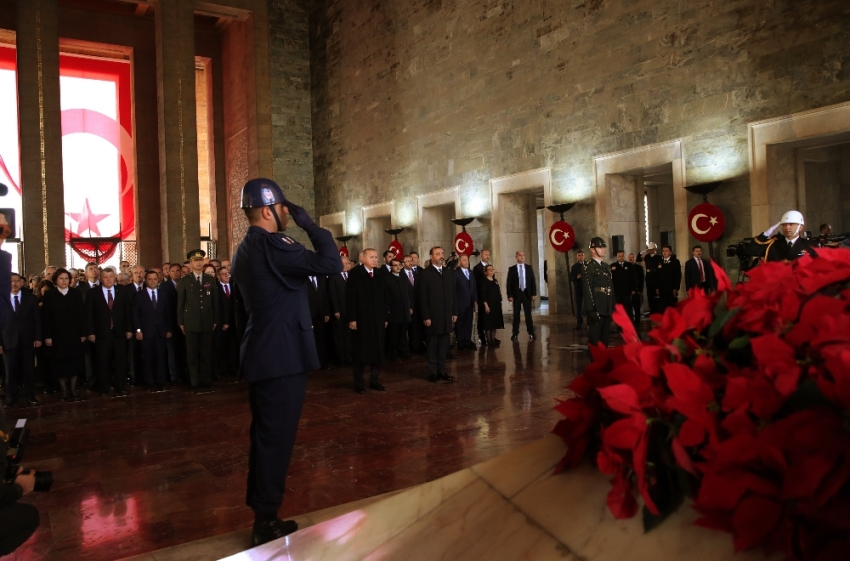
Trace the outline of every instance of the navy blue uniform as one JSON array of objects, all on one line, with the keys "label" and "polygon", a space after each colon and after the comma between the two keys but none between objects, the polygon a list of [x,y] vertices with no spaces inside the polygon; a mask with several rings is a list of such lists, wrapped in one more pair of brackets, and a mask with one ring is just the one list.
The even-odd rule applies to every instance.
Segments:
[{"label": "navy blue uniform", "polygon": [[249,386],[249,394],[252,416],[247,497],[247,503],[255,512],[275,513],[282,504],[286,474],[291,457],[305,392],[307,371],[319,369],[319,364],[308,303],[308,276],[333,275],[342,272],[337,248],[330,232],[308,221],[303,226],[316,251],[310,251],[282,233],[271,233],[257,226],[251,226],[232,258],[232,278],[246,315],[240,353],[241,374]]}]

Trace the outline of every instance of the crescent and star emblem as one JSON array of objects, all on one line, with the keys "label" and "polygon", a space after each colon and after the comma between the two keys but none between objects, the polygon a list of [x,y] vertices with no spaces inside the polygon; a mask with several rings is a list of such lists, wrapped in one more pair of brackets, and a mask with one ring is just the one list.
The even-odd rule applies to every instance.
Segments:
[{"label": "crescent and star emblem", "polygon": [[709,218],[709,216],[702,213],[695,214],[691,222],[691,227],[694,232],[700,235],[704,235],[708,233],[714,225],[718,223],[717,217],[710,217],[710,225],[707,229],[703,230],[699,229],[697,223],[700,218]]},{"label": "crescent and star emblem", "polygon": [[[569,233],[561,229],[554,229],[550,235],[550,239],[551,243],[555,246],[559,246],[564,244],[569,237]],[[557,234],[560,233],[564,235],[561,241],[557,241]]]},{"label": "crescent and star emblem", "polygon": [[[456,240],[455,245],[455,249],[456,251],[459,255],[465,253],[469,246],[468,242],[461,238],[460,238]],[[463,244],[463,247],[461,247],[461,244]]]}]

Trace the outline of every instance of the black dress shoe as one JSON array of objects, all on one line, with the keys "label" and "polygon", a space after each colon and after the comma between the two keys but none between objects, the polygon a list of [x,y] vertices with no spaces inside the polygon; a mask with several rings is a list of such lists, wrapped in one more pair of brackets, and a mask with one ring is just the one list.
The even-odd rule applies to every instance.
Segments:
[{"label": "black dress shoe", "polygon": [[18,401],[17,399],[13,399],[8,401],[7,401],[5,405],[6,408],[12,408],[17,406],[18,405]]},{"label": "black dress shoe", "polygon": [[355,386],[354,391],[359,394],[365,394],[367,393],[365,387],[359,386]]},{"label": "black dress shoe", "polygon": [[252,533],[252,545],[255,547],[286,536],[298,530],[298,526],[296,522],[292,520],[282,520],[276,518],[271,520],[260,522],[255,522]]},{"label": "black dress shoe", "polygon": [[439,381],[440,377],[435,375],[429,375],[428,377],[428,381],[433,383],[437,383]]},{"label": "black dress shoe", "polygon": [[501,340],[497,338],[494,337],[494,341],[497,345],[498,346],[501,342]]},{"label": "black dress shoe", "polygon": [[27,406],[37,406],[41,404],[42,403],[33,397],[26,399]]},{"label": "black dress shoe", "polygon": [[457,379],[453,376],[443,373],[444,374],[440,374],[439,379],[450,382],[454,382]]},{"label": "black dress shoe", "polygon": [[129,393],[125,390],[121,389],[119,390],[115,390],[115,391],[112,397],[124,397],[129,395]]},{"label": "black dress shoe", "polygon": [[447,359],[455,359],[459,358],[458,355],[457,355],[453,353],[447,353],[446,358]]},{"label": "black dress shoe", "polygon": [[535,335],[532,333],[530,333],[529,336],[529,340],[531,341],[535,340]]},{"label": "black dress shoe", "polygon": [[511,341],[517,341],[519,335],[515,334],[511,336]]},{"label": "black dress shoe", "polygon": [[386,389],[382,384],[375,382],[377,383],[371,383],[369,387],[373,390],[378,391],[386,391]]}]

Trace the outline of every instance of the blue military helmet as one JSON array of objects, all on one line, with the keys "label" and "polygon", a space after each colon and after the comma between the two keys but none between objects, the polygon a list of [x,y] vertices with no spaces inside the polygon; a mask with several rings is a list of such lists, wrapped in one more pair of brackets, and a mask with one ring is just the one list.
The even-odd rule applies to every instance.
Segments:
[{"label": "blue military helmet", "polygon": [[264,178],[256,178],[248,181],[242,189],[241,206],[242,209],[256,208],[274,205],[279,203],[285,204],[286,200],[281,188],[272,180]]}]

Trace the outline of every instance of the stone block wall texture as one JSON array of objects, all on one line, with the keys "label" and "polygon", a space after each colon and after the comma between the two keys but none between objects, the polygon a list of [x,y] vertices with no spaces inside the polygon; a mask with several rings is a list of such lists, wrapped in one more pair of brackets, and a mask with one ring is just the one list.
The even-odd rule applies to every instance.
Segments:
[{"label": "stone block wall texture", "polygon": [[[308,0],[269,0],[268,7],[269,31],[269,45],[274,179],[281,185],[288,199],[314,213],[314,190],[310,82],[309,32],[308,25]],[[307,238],[299,228],[292,228],[292,236],[300,239]]]},{"label": "stone block wall texture", "polygon": [[[750,235],[747,123],[850,100],[850,1],[801,2],[790,0],[630,0],[313,0],[310,5],[310,38],[314,168],[317,212],[322,214],[344,210],[357,217],[361,206],[391,200],[406,204],[420,194],[460,185],[465,215],[487,215],[491,203],[485,194],[488,179],[547,166],[552,167],[554,202],[581,201],[566,218],[576,225],[578,240],[588,240],[594,228],[593,157],[677,138],[684,139],[688,184],[725,178],[726,184],[709,198],[726,214],[728,230],[722,242]],[[701,198],[688,196],[689,209]]]}]

